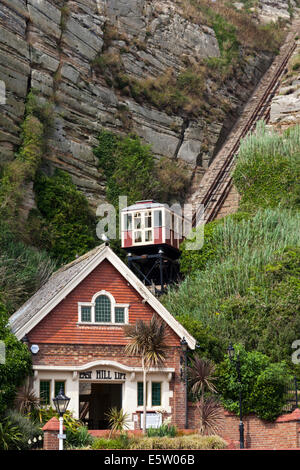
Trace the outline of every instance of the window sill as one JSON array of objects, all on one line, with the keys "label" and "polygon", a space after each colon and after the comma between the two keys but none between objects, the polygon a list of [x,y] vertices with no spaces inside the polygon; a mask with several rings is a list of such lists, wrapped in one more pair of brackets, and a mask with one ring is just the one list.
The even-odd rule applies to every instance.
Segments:
[{"label": "window sill", "polygon": [[77,322],[76,325],[80,327],[80,326],[99,327],[122,327],[128,324],[129,323],[101,323],[83,322]]}]

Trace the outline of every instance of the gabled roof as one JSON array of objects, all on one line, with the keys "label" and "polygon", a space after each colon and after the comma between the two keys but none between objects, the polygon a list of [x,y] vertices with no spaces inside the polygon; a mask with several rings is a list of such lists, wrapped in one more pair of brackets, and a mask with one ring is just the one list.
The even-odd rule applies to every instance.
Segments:
[{"label": "gabled roof", "polygon": [[16,335],[18,339],[22,339],[28,333],[54,308],[75,288],[105,259],[109,261],[143,298],[177,334],[181,338],[185,337],[190,348],[195,349],[196,341],[187,331],[171,314],[145,286],[117,255],[111,250],[109,246],[102,244],[84,255],[55,272],[45,284],[17,311],[10,317],[9,322],[12,332]]}]

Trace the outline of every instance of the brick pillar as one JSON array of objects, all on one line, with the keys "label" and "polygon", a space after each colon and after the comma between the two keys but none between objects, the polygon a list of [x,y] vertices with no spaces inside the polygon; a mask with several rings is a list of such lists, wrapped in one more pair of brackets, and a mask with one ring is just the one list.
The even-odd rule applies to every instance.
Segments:
[{"label": "brick pillar", "polygon": [[[59,433],[59,422],[58,418],[54,417],[53,417],[46,423],[42,429],[44,433],[43,449],[46,450],[59,450],[59,440],[57,436]],[[65,431],[65,426],[64,429]]]}]

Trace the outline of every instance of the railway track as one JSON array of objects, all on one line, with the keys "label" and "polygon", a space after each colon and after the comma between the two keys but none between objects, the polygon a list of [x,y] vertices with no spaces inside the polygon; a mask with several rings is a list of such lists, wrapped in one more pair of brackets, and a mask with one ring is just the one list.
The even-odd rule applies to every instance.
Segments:
[{"label": "railway track", "polygon": [[297,20],[292,27],[288,36],[278,55],[260,81],[257,87],[244,109],[241,115],[222,148],[216,156],[213,162],[208,169],[202,180],[198,191],[190,198],[189,202],[196,206],[192,221],[193,227],[197,227],[201,223],[206,223],[215,219],[228,195],[232,187],[232,172],[235,162],[235,158],[238,153],[241,139],[245,137],[248,133],[254,131],[258,121],[262,119],[268,122],[270,115],[270,108],[272,100],[280,84],[280,80],[286,69],[287,64],[296,47],[296,36],[300,29],[300,20]]}]

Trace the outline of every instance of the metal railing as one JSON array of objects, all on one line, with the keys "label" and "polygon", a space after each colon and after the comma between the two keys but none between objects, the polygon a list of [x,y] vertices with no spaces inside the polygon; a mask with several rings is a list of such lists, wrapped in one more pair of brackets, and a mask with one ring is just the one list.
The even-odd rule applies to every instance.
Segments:
[{"label": "metal railing", "polygon": [[286,403],[283,408],[283,412],[289,413],[290,412],[294,411],[299,405],[299,380],[295,376],[289,385],[286,387],[285,394],[285,401]]}]

